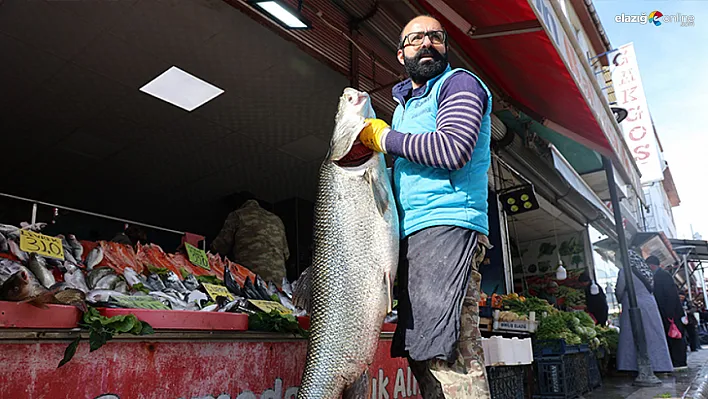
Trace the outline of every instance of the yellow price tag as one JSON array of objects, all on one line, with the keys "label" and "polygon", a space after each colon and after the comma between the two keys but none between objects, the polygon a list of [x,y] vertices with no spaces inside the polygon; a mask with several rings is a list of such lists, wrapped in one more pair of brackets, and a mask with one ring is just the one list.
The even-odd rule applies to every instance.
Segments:
[{"label": "yellow price tag", "polygon": [[267,313],[271,313],[271,310],[276,310],[282,314],[290,314],[293,312],[288,309],[281,304],[277,302],[264,300],[250,300],[249,298],[249,302],[258,308]]},{"label": "yellow price tag", "polygon": [[230,301],[235,300],[235,297],[228,291],[226,287],[218,285],[210,284],[206,283],[202,283],[209,296],[215,301],[218,296],[226,297]]},{"label": "yellow price tag", "polygon": [[64,260],[64,251],[61,239],[49,236],[23,229],[20,229],[20,250],[30,253],[34,252],[40,255]]},{"label": "yellow price tag", "polygon": [[197,266],[201,267],[207,270],[210,270],[210,267],[207,255],[204,251],[200,249],[195,247],[188,243],[185,243],[185,247],[187,251],[190,262]]}]

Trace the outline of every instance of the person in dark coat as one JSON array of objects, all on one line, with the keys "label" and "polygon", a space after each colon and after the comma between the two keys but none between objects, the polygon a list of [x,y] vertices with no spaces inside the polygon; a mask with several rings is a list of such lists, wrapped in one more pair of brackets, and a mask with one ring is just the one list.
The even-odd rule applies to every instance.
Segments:
[{"label": "person in dark coat", "polygon": [[598,325],[605,326],[608,318],[608,307],[606,295],[601,287],[597,285],[599,292],[595,295],[591,295],[591,288],[592,282],[587,271],[584,271],[579,278],[579,282],[583,283],[585,294],[587,311],[594,319]]},{"label": "person in dark coat", "polygon": [[[661,268],[659,259],[655,256],[650,256],[645,261],[654,273],[654,294],[661,316],[672,361],[675,368],[683,368],[687,366],[687,355],[686,346],[683,339],[687,332],[681,319],[683,318],[684,312],[676,285],[672,275],[668,272]],[[669,329],[671,325],[671,319],[678,328],[682,335],[682,338],[676,339],[668,337]]]}]

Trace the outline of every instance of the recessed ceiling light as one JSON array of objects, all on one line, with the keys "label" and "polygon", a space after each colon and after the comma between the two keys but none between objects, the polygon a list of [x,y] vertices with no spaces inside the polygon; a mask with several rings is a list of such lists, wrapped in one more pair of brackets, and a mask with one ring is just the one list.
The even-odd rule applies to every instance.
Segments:
[{"label": "recessed ceiling light", "polygon": [[302,0],[299,1],[297,10],[285,4],[281,1],[275,0],[248,0],[249,3],[286,28],[291,29],[310,29],[310,23],[304,17],[301,12]]},{"label": "recessed ceiling light", "polygon": [[150,82],[139,89],[141,91],[184,109],[190,112],[216,97],[225,91],[204,81],[174,66],[173,66]]}]

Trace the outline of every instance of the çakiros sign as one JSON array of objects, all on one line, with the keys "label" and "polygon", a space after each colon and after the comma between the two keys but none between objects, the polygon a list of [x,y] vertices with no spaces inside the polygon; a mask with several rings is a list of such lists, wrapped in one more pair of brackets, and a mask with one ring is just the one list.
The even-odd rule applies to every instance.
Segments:
[{"label": "\u00e7akiros sign", "polygon": [[618,107],[625,108],[628,112],[628,116],[620,125],[623,131],[624,137],[642,175],[641,180],[642,184],[663,180],[663,167],[658,145],[641,80],[633,43],[629,43],[620,47],[618,51],[611,55],[612,80],[615,88]]}]

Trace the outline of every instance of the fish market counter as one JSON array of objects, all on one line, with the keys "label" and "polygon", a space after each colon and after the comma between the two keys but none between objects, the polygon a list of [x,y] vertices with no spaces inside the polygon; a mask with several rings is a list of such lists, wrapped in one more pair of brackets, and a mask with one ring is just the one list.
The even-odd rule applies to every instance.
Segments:
[{"label": "fish market counter", "polygon": [[[130,399],[149,398],[172,399],[295,399],[306,359],[307,340],[283,333],[266,333],[250,331],[202,331],[160,330],[148,336],[118,334],[96,351],[90,352],[89,335],[77,328],[69,330],[45,329],[0,329],[0,360],[4,369],[0,376],[0,399],[33,398]],[[375,360],[369,371],[372,378],[372,398],[419,398],[417,386],[405,359],[392,359],[389,355],[392,333],[383,332]],[[58,368],[67,346],[79,336],[82,338],[72,360]]]}]

